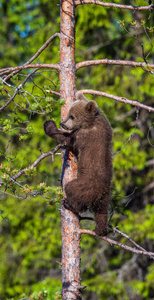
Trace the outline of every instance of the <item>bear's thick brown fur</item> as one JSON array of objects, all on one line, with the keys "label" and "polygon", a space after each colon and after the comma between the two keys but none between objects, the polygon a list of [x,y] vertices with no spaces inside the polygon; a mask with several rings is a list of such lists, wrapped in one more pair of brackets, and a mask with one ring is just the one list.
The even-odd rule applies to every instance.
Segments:
[{"label": "bear's thick brown fur", "polygon": [[69,150],[75,155],[78,161],[78,177],[67,184],[65,190],[67,198],[64,204],[66,208],[76,213],[82,212],[89,208],[93,211],[95,218],[96,225],[95,232],[99,235],[107,235],[107,211],[110,198],[110,191],[112,175],[112,155],[111,150],[112,130],[109,122],[105,116],[102,114],[95,101],[88,101],[84,95],[79,91],[77,94],[77,100],[72,105],[69,110],[67,118],[60,124],[66,131],[58,129],[53,121],[46,121],[44,125],[45,133],[59,142],[64,143]]}]

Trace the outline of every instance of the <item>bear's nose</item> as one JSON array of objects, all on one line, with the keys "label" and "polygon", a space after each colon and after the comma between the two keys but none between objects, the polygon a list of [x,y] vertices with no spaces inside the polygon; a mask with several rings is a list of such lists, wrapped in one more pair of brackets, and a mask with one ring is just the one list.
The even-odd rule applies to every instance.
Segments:
[{"label": "bear's nose", "polygon": [[63,128],[65,128],[65,126],[61,121],[60,126]]},{"label": "bear's nose", "polygon": [[63,129],[68,130],[68,129],[61,121],[60,125]]}]

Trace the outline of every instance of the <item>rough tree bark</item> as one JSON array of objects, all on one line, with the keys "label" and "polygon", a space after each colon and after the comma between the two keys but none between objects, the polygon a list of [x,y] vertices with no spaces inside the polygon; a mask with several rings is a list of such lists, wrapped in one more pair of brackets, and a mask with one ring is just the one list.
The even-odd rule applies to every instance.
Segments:
[{"label": "rough tree bark", "polygon": [[[61,207],[62,245],[62,300],[76,299],[81,300],[80,283],[80,233],[79,218],[74,214],[70,211],[64,209],[63,202]],[[60,50],[60,88],[61,98],[65,98],[65,105],[62,109],[61,116],[63,120],[65,118],[69,108],[75,99],[76,95],[76,82],[75,77],[76,73],[75,68],[75,9],[74,0],[61,0],[61,27]],[[65,185],[74,178],[76,177],[76,163],[75,159],[71,153],[67,153],[64,149],[62,152],[63,163],[62,176],[62,183],[63,189],[65,189]]]}]

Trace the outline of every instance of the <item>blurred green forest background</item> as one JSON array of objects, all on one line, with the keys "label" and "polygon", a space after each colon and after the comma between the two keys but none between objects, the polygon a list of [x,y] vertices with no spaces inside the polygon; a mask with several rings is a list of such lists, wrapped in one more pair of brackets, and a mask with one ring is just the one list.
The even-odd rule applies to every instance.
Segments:
[{"label": "blurred green forest background", "polygon": [[[61,271],[60,266],[61,252],[60,201],[62,194],[60,188],[61,166],[61,155],[55,155],[53,162],[50,156],[41,161],[36,167],[20,177],[16,182],[9,184],[8,179],[20,170],[29,166],[40,156],[41,151],[46,152],[54,148],[57,144],[44,134],[43,125],[44,121],[50,118],[54,119],[58,127],[60,122],[60,110],[63,103],[57,96],[49,94],[46,90],[54,90],[59,92],[59,81],[58,72],[54,70],[43,69],[37,71],[24,86],[23,92],[18,94],[13,101],[0,114],[0,129],[1,133],[0,144],[0,178],[7,184],[0,189],[0,299],[20,299],[26,297],[33,299],[60,299],[61,287]],[[154,251],[154,227],[153,223],[154,201],[154,115],[146,110],[136,108],[110,99],[94,96],[93,98],[103,110],[110,121],[113,128],[113,158],[114,174],[112,186],[112,203],[109,211],[110,223],[124,232],[149,251]],[[143,61],[143,53],[148,63],[154,63],[154,13],[149,11],[138,12],[109,8],[105,8],[95,5],[83,5],[76,8],[76,61],[104,58]],[[95,300],[99,299],[116,300],[130,300],[154,299],[154,265],[152,260],[148,257],[131,253],[110,245],[91,236],[83,235],[81,242],[81,261],[82,283],[88,285],[83,294],[83,300]],[[60,9],[58,0],[29,0],[25,1],[13,0],[1,0],[0,5],[0,69],[23,64],[31,58],[53,33],[60,32]],[[89,88],[128,98],[152,106],[154,97],[154,76],[149,72],[141,68],[102,65],[83,68],[77,72],[77,90]],[[6,103],[8,93],[13,96],[15,86],[16,88],[30,71],[24,70],[9,80],[7,85],[3,85],[0,80],[0,107]],[[41,54],[33,63],[59,63],[59,39],[55,39]],[[138,5],[147,5],[147,1],[139,0],[125,1],[117,0],[116,3]],[[82,228],[94,229],[94,225],[92,221],[81,221]],[[125,243],[125,239],[110,231],[109,236]],[[88,99],[93,99],[89,94]]]}]

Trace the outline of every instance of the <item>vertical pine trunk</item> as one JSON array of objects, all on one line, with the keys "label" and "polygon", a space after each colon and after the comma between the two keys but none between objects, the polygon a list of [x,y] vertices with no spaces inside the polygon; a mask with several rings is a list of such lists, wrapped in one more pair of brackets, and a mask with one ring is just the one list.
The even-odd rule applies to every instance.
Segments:
[{"label": "vertical pine trunk", "polygon": [[[81,283],[80,282],[80,233],[79,218],[74,214],[70,211],[63,208],[63,202],[61,207],[62,233],[62,300],[76,299],[81,300],[81,293],[79,289]],[[65,98],[65,105],[62,109],[62,120],[66,117],[69,108],[75,99],[76,93],[76,82],[75,75],[76,77],[75,64],[75,11],[74,0],[61,0],[61,27],[60,50],[60,88],[61,98]],[[74,178],[76,177],[76,162],[74,157],[70,152],[69,154],[64,151],[62,153],[63,160],[62,181],[63,188],[65,191],[65,185]]]}]

